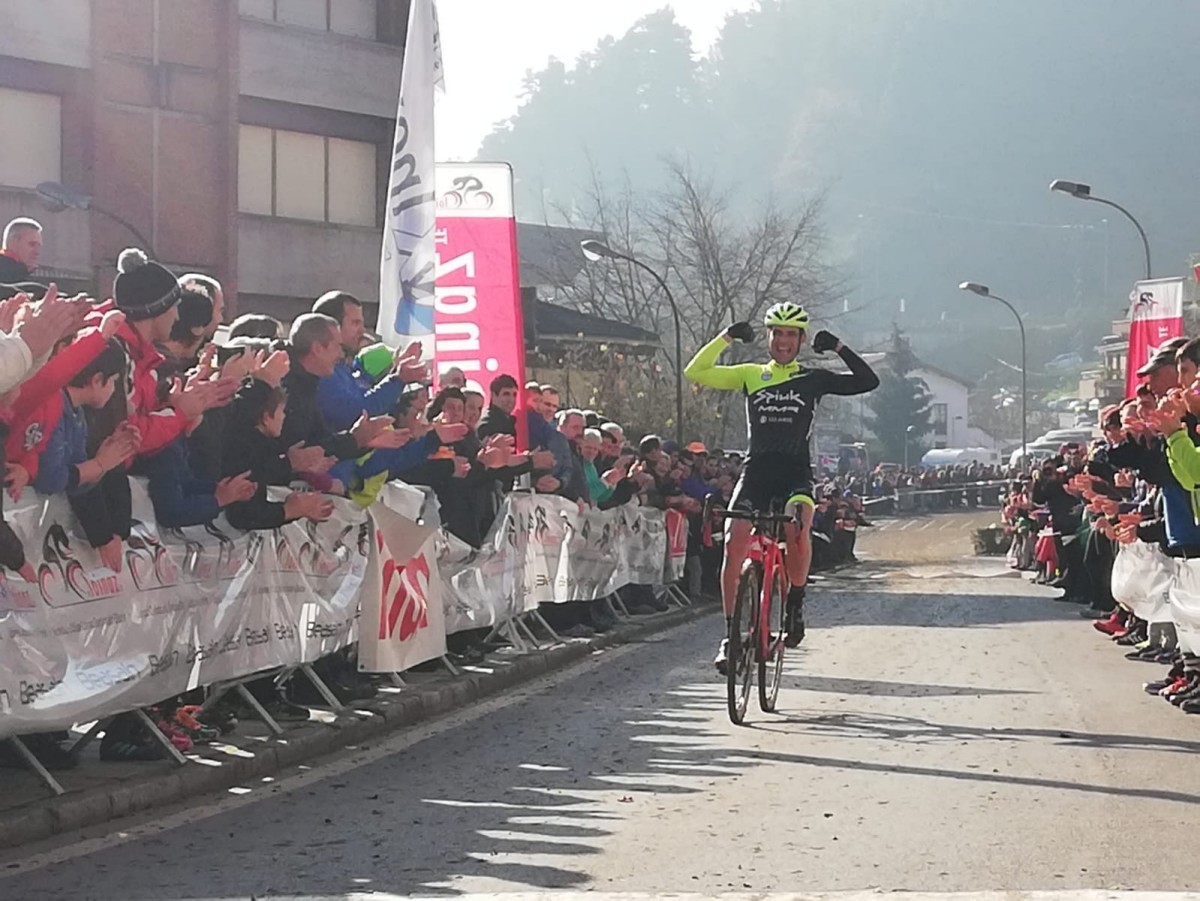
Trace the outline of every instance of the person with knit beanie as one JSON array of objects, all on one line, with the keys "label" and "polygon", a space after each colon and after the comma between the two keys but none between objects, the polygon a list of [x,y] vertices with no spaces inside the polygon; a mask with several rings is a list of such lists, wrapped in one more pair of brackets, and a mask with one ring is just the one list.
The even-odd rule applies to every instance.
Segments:
[{"label": "person with knit beanie", "polygon": [[155,345],[170,340],[172,329],[178,318],[178,306],[183,292],[175,276],[161,264],[151,261],[140,249],[130,248],[120,253],[113,295],[116,307],[126,313],[126,324],[117,334],[130,360],[130,380],[126,386],[127,416],[142,436],[141,454],[148,455],[159,451],[183,434],[189,422],[196,420],[208,409],[229,403],[238,385],[219,381],[199,382],[189,385],[177,379],[164,407],[159,401],[157,370],[164,360]]},{"label": "person with knit beanie", "polygon": [[[216,381],[188,383],[176,379],[165,404],[159,401],[157,370],[164,360],[154,343],[168,340],[178,315],[177,307],[183,291],[174,275],[137,248],[128,248],[119,255],[113,293],[115,307],[125,313],[125,321],[115,335],[128,360],[124,398],[119,397],[89,423],[89,431],[101,441],[126,421],[134,427],[140,437],[139,457],[158,453],[180,437],[206,410],[229,402],[237,386]],[[89,543],[99,550],[106,565],[118,572],[121,567],[121,540],[128,538],[131,517],[127,473],[123,466],[109,472],[95,490],[72,500],[72,506],[91,505],[96,509],[76,510],[78,518],[93,525],[84,530]],[[99,317],[111,307],[105,304],[92,315]]]}]

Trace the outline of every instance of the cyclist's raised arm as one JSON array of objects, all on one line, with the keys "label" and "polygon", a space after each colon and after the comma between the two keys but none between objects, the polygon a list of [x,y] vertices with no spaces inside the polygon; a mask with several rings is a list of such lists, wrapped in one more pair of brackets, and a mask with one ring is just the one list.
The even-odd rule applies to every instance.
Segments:
[{"label": "cyclist's raised arm", "polygon": [[725,390],[734,390],[742,388],[744,384],[744,365],[723,366],[715,364],[722,352],[733,342],[727,331],[711,341],[699,350],[684,370],[685,377],[694,382],[703,386]]},{"label": "cyclist's raised arm", "polygon": [[826,373],[821,393],[842,396],[851,396],[870,392],[876,389],[880,383],[878,376],[871,367],[857,354],[828,332],[823,331],[818,333],[812,347],[819,353],[832,348],[842,359],[850,370],[850,374],[836,373],[818,370]]}]

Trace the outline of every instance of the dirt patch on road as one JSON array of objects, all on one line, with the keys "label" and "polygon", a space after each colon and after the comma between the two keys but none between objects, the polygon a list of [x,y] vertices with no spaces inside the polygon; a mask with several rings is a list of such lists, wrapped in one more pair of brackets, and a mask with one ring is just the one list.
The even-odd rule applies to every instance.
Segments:
[{"label": "dirt patch on road", "polygon": [[[974,554],[972,536],[977,529],[999,522],[999,510],[984,510],[941,513],[910,518],[878,519],[874,527],[860,529],[857,544],[858,556],[865,560],[885,564],[923,564],[959,561]],[[999,561],[1003,558],[981,558]]]}]

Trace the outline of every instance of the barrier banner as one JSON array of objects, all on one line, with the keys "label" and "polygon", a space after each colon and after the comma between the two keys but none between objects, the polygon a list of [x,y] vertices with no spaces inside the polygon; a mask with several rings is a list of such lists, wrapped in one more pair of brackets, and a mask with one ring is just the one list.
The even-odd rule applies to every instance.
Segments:
[{"label": "barrier banner", "polygon": [[670,509],[665,512],[665,523],[668,547],[666,573],[666,582],[673,582],[683,578],[686,564],[689,532],[689,523],[687,515],[678,510]]},{"label": "barrier banner", "polygon": [[1175,559],[1175,580],[1170,589],[1170,621],[1174,621],[1180,650],[1185,653],[1200,653],[1200,560]]},{"label": "barrier banner", "polygon": [[[446,631],[436,544],[438,537],[437,520],[427,494],[420,489],[391,481],[371,509],[375,527],[367,574],[362,586],[363,625],[359,646],[359,669],[366,672],[399,672],[446,654]],[[424,521],[427,510],[432,521]]]},{"label": "barrier banner", "polygon": [[587,511],[580,513],[576,504],[559,497],[540,495],[514,495],[511,500],[516,517],[516,528],[527,528],[525,567],[526,609],[534,609],[537,604],[600,599],[630,583],[655,585],[663,583],[666,552],[666,531],[661,511],[630,505],[605,511]]},{"label": "barrier banner", "polygon": [[38,575],[35,585],[5,573],[0,589],[0,736],[58,729],[151,704],[194,688],[287,665],[312,662],[353,642],[370,532],[366,513],[349,501],[336,498],[334,517],[323,523],[293,523],[271,532],[240,533],[219,519],[212,525],[175,530],[158,530],[143,483],[132,479],[134,526],[119,573],[106,568],[85,540],[75,535],[73,517],[64,497],[40,498],[32,492],[6,514]]},{"label": "barrier banner", "polygon": [[608,511],[579,510],[575,504],[553,496],[510,495],[482,549],[477,551],[438,528],[436,508],[426,491],[396,482],[386,485],[369,513],[346,499],[334,498],[334,515],[324,523],[292,523],[273,531],[239,533],[220,518],[210,525],[169,530],[157,528],[144,484],[131,479],[135,525],[119,572],[112,572],[74,531],[74,521],[65,497],[30,500],[7,512],[38,581],[0,574],[0,737],[54,730],[150,705],[198,687],[317,660],[358,641],[360,669],[376,672],[399,672],[446,653],[446,634],[494,625],[543,603],[597,599],[631,582],[656,585],[670,580],[666,521],[662,512],[633,505]]},{"label": "barrier banner", "polygon": [[627,565],[626,579],[619,584],[610,583],[610,592],[627,584],[659,585],[664,583],[664,565],[667,553],[667,538],[664,516],[661,511],[630,505],[620,509],[623,527],[619,535],[623,552],[620,557]]},{"label": "barrier banner", "polygon": [[441,535],[438,558],[445,608],[445,623],[448,635],[466,629],[489,627],[536,608],[538,604],[600,599],[634,581],[655,585],[675,580],[663,567],[667,556],[667,532],[662,512],[633,505],[606,511],[586,510],[581,513],[575,503],[549,495],[514,494],[507,497],[492,529],[478,552],[451,535]]},{"label": "barrier banner", "polygon": [[1113,564],[1111,585],[1114,598],[1138,617],[1152,623],[1171,622],[1171,613],[1168,598],[1175,580],[1175,561],[1165,555],[1157,545],[1138,541],[1131,544],[1120,546]]},{"label": "barrier banner", "polygon": [[453,535],[442,532],[438,557],[439,569],[441,573],[447,633],[494,626],[526,611],[524,596],[524,567],[528,532],[523,528],[518,528],[518,516],[510,502],[506,501],[478,551]]}]

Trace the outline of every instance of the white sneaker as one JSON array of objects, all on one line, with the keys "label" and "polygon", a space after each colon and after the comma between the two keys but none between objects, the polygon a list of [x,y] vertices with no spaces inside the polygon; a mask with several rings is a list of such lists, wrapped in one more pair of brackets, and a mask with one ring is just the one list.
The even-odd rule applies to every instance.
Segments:
[{"label": "white sneaker", "polygon": [[723,676],[727,675],[728,655],[728,647],[729,641],[727,637],[721,640],[718,652],[714,660],[714,663],[719,673]]}]

